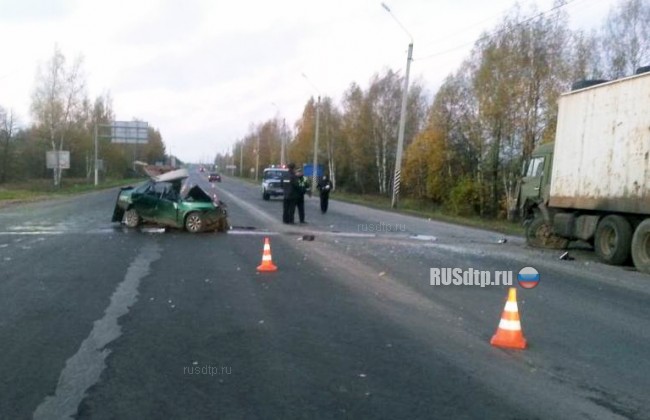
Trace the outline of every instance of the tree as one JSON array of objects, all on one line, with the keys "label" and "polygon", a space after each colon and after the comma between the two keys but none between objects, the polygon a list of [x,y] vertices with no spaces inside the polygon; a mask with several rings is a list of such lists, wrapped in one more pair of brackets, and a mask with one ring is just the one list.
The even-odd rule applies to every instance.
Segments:
[{"label": "tree", "polygon": [[294,138],[291,142],[288,156],[290,161],[298,165],[313,161],[313,150],[315,137],[316,119],[316,108],[319,104],[311,97],[305,106],[303,111],[302,118],[296,122],[295,127],[296,133]]},{"label": "tree", "polygon": [[[66,65],[66,58],[56,46],[55,51],[45,69],[39,68],[37,83],[32,98],[31,109],[38,132],[46,138],[50,144],[52,151],[61,152],[67,140],[72,123],[83,106],[85,83],[82,77],[81,70],[82,59],[78,58],[68,69]],[[59,167],[53,171],[54,186],[60,186],[62,171]]]},{"label": "tree", "polygon": [[618,5],[611,9],[602,31],[602,46],[608,75],[612,78],[617,78],[633,74],[637,68],[648,63],[650,59],[650,0],[623,0]]},{"label": "tree", "polygon": [[6,111],[4,108],[0,107],[0,183],[5,183],[11,176],[11,172],[14,160],[14,152],[13,143],[15,142],[16,126],[16,119],[13,111]]},{"label": "tree", "polygon": [[373,181],[373,164],[372,155],[367,151],[372,133],[372,125],[370,107],[363,91],[357,84],[353,83],[344,94],[343,98],[342,133],[342,139],[349,149],[349,153],[345,162],[347,166],[349,175],[347,180],[341,182],[355,192],[365,193],[373,190],[376,185]]}]

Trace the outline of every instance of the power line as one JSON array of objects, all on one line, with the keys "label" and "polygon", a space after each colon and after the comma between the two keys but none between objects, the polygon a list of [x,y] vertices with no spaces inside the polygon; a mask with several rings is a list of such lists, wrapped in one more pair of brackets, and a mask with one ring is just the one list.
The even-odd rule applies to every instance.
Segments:
[{"label": "power line", "polygon": [[464,43],[446,50],[415,58],[414,61],[420,61],[436,57],[450,53],[474,44],[478,42],[501,33],[511,31],[516,28],[524,25],[538,18],[567,6],[577,1],[586,1],[584,0],[570,0],[565,3],[554,6],[550,9],[528,18],[511,26],[511,27],[499,30],[492,34],[488,34],[481,37],[478,40]]}]

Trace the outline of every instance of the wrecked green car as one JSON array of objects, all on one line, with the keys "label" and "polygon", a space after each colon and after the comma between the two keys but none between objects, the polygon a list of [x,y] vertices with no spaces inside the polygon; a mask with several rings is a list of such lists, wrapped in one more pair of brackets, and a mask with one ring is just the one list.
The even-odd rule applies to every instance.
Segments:
[{"label": "wrecked green car", "polygon": [[200,179],[191,179],[186,169],[179,169],[153,177],[147,182],[139,186],[122,188],[119,193],[111,221],[124,223],[127,227],[134,228],[146,222],[177,228],[184,229],[192,233],[208,231],[217,231],[222,232],[228,229],[226,205],[218,199],[215,189],[208,184],[204,185]]}]

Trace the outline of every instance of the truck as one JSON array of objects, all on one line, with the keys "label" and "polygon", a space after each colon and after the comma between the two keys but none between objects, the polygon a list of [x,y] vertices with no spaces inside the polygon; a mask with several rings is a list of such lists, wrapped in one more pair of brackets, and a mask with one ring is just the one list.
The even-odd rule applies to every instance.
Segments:
[{"label": "truck", "polygon": [[611,81],[574,84],[573,89],[559,97],[557,126],[554,142],[540,145],[534,151],[524,168],[518,200],[521,215],[524,219],[526,241],[529,246],[558,249],[566,248],[570,241],[583,241],[591,245],[601,261],[613,265],[621,265],[632,262],[638,271],[650,274],[650,75],[646,67],[638,70],[635,75]]}]

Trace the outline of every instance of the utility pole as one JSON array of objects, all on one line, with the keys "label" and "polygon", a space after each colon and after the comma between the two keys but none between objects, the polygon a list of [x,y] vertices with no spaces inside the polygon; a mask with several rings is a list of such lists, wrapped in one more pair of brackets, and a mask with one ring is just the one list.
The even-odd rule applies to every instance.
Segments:
[{"label": "utility pole", "polygon": [[316,106],[316,123],[315,128],[314,151],[313,161],[312,180],[312,187],[312,193],[317,184],[317,172],[318,158],[319,136],[319,131],[320,109],[320,96],[319,94],[318,99]]},{"label": "utility pole", "polygon": [[392,208],[396,208],[399,197],[401,180],[401,167],[403,147],[405,126],[407,101],[408,97],[408,89],[410,65],[412,59],[413,43],[410,43],[409,45],[403,91],[400,119],[396,157],[393,190],[391,205]]},{"label": "utility pole", "polygon": [[313,161],[312,174],[312,189],[316,187],[317,181],[318,154],[319,140],[319,131],[320,109],[320,97],[321,99],[320,91],[309,79],[303,72],[302,75],[306,80],[315,90],[318,94],[318,98],[316,106],[316,124],[315,128],[314,149]]},{"label": "utility pole", "polygon": [[395,16],[387,5],[382,2],[381,6],[385,9],[404,31],[409,37],[411,41],[408,46],[407,63],[403,91],[397,144],[395,168],[393,183],[393,188],[391,205],[392,209],[396,207],[399,198],[401,178],[401,166],[403,145],[406,116],[406,111],[408,95],[408,89],[410,66],[412,60],[413,46],[413,37],[400,21]]},{"label": "utility pole", "polygon": [[98,128],[97,123],[95,123],[94,128],[94,185],[98,187]]},{"label": "utility pole", "polygon": [[239,172],[239,176],[242,177],[243,163],[243,148],[244,144],[243,141],[241,141],[240,146],[240,161]]},{"label": "utility pole", "polygon": [[257,135],[257,139],[256,156],[256,162],[255,177],[255,181],[258,181],[259,165],[259,159],[260,149],[259,151],[260,145],[260,139],[259,135]]},{"label": "utility pole", "polygon": [[285,118],[283,118],[282,126],[280,134],[281,146],[281,161],[280,163],[283,168],[286,164],[286,159],[285,154],[286,152],[285,147],[285,136],[286,138],[285,131]]}]

